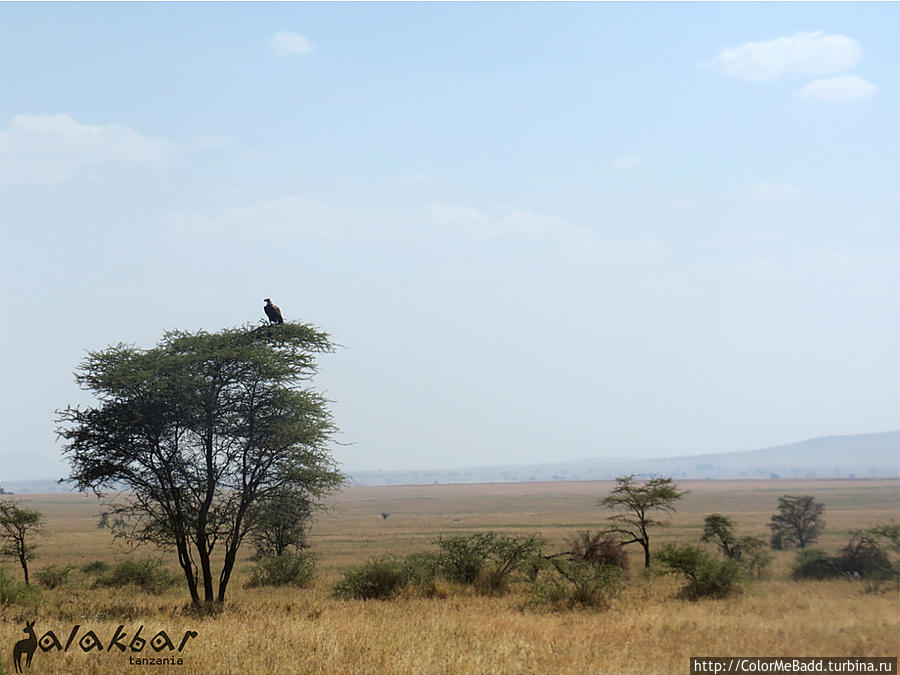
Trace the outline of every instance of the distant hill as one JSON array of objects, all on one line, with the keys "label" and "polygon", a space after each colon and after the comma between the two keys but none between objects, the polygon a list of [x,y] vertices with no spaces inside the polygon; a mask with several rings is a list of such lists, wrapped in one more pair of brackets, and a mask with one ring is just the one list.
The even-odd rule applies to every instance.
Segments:
[{"label": "distant hill", "polygon": [[881,433],[822,437],[770,448],[734,452],[652,459],[594,458],[547,464],[474,467],[450,470],[392,471],[350,471],[355,483],[361,485],[377,485],[574,480],[609,480],[624,473],[642,476],[661,474],[683,479],[814,478],[879,478],[900,476],[900,430]]},{"label": "distant hill", "polygon": [[[594,458],[554,463],[527,465],[509,465],[411,471],[348,471],[355,485],[384,485],[579,480],[609,480],[624,474],[635,474],[639,476],[664,475],[682,479],[863,478],[891,478],[900,476],[900,430],[880,433],[822,437],[765,449],[657,459]],[[8,493],[40,493],[67,492],[68,488],[52,480],[37,481],[4,481],[2,485]]]}]

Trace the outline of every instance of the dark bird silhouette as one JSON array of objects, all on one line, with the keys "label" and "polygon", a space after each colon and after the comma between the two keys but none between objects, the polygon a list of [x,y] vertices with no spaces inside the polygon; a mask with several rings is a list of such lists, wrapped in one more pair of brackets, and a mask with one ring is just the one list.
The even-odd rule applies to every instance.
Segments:
[{"label": "dark bird silhouette", "polygon": [[280,310],[278,306],[272,304],[271,299],[267,298],[266,297],[265,302],[264,310],[270,322],[270,323],[283,324],[283,318]]}]

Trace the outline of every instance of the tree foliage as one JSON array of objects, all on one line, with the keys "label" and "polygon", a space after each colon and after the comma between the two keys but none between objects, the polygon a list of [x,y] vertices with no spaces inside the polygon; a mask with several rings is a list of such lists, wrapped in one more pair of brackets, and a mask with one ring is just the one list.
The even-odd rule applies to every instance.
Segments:
[{"label": "tree foliage", "polygon": [[[263,527],[260,505],[279,491],[314,501],[336,489],[344,481],[327,448],[334,429],[325,399],[305,384],[316,371],[316,355],[334,350],[327,335],[307,325],[287,323],[273,327],[225,329],[216,333],[175,331],[165,333],[157,346],[146,350],[122,344],[89,354],[76,373],[76,381],[97,398],[96,404],[86,408],[69,407],[59,413],[59,430],[71,468],[69,479],[79,490],[128,490],[115,504],[114,513],[125,521],[119,534],[134,543],[150,543],[175,550],[194,605],[208,605],[223,601],[239,548],[245,537]],[[216,590],[212,558],[216,549],[225,549]]]},{"label": "tree foliage", "polygon": [[280,556],[290,553],[299,554],[307,545],[306,535],[308,526],[313,514],[315,504],[308,494],[288,488],[279,488],[272,491],[254,505],[252,515],[257,524],[250,536],[255,547],[257,558]]},{"label": "tree foliage", "polygon": [[766,541],[760,537],[750,536],[738,537],[734,532],[734,522],[729,518],[721,514],[710,514],[704,520],[704,531],[700,541],[715,543],[721,552],[726,558],[741,562],[748,570],[752,574],[758,578],[762,578],[771,562],[771,555],[766,549]]},{"label": "tree foliage", "polygon": [[782,549],[793,545],[802,549],[817,541],[820,531],[826,526],[822,516],[824,509],[824,505],[816,501],[814,497],[808,495],[800,496],[783,495],[779,498],[778,513],[772,516],[769,525],[771,532],[771,544],[774,549]]},{"label": "tree foliage", "polygon": [[29,584],[28,562],[34,558],[34,553],[37,546],[34,542],[34,536],[42,531],[43,523],[43,516],[39,511],[22,506],[17,502],[3,499],[0,503],[0,555],[16,558],[22,567],[26,585]]},{"label": "tree foliage", "polygon": [[599,504],[619,513],[615,513],[607,518],[616,525],[605,532],[624,535],[629,538],[619,543],[624,546],[633,543],[638,543],[643,547],[645,555],[645,567],[650,567],[650,543],[649,528],[668,525],[666,521],[652,518],[653,512],[672,513],[676,510],[674,504],[688,492],[679,489],[671,477],[655,477],[641,483],[635,480],[634,474],[616,478],[616,486],[608,496],[600,500]]}]

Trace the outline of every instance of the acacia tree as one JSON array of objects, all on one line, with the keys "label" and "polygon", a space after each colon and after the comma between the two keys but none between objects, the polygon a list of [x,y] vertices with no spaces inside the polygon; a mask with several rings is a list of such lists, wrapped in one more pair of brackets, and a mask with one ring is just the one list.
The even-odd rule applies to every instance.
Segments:
[{"label": "acacia tree", "polygon": [[675,511],[674,503],[688,492],[680,490],[670,477],[658,477],[649,479],[643,483],[636,482],[634,474],[616,478],[616,486],[608,496],[599,501],[599,505],[621,512],[607,518],[618,526],[604,530],[608,533],[623,534],[631,538],[620,542],[620,547],[637,542],[643,547],[645,556],[645,567],[650,567],[650,540],[648,528],[667,525],[666,521],[656,520],[651,517],[652,512],[657,511],[671,513]]},{"label": "acacia tree", "polygon": [[[67,442],[64,451],[71,465],[70,481],[80,490],[119,491],[112,511],[125,521],[117,534],[136,544],[149,543],[175,550],[194,605],[209,607],[224,600],[241,541],[260,526],[258,504],[277,491],[286,491],[315,502],[339,487],[344,480],[327,448],[335,428],[324,398],[305,384],[316,371],[316,355],[334,350],[327,335],[307,325],[288,323],[270,327],[226,329],[215,333],[167,331],[156,347],[145,350],[122,344],[89,354],[76,373],[77,383],[97,397],[96,406],[69,407],[59,413],[59,433]],[[216,590],[212,558],[215,549],[225,549]]]},{"label": "acacia tree", "polygon": [[721,514],[711,514],[705,517],[704,526],[704,531],[700,541],[707,542],[714,542],[727,558],[734,558],[738,557],[737,551],[738,547],[738,542],[733,530],[734,524],[730,518]]},{"label": "acacia tree", "polygon": [[821,529],[826,526],[823,517],[824,505],[816,501],[814,497],[808,495],[802,496],[783,495],[779,498],[778,513],[771,517],[769,527],[772,533],[771,538],[771,544],[773,548],[780,549],[788,545],[794,545],[802,549],[817,540]]},{"label": "acacia tree", "polygon": [[16,501],[4,500],[0,502],[0,555],[18,558],[23,570],[25,583],[29,584],[28,560],[33,559],[36,546],[33,541],[33,536],[40,533],[43,525],[43,516],[39,511],[20,506]]}]

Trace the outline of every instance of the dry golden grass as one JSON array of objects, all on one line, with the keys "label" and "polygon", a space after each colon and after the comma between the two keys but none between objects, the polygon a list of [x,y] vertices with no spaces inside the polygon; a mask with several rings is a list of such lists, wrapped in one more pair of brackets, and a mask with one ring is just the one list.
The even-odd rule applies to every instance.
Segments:
[{"label": "dry golden grass", "polygon": [[[773,579],[753,585],[740,597],[691,603],[675,598],[680,582],[672,577],[644,578],[638,573],[608,611],[537,612],[521,608],[526,596],[521,588],[501,598],[483,597],[459,590],[440,600],[405,596],[389,602],[338,601],[328,596],[342,569],[387,552],[403,554],[426,549],[437,534],[459,531],[541,532],[554,545],[579,529],[600,526],[605,515],[594,503],[610,489],[610,483],[530,484],[353,488],[332,499],[332,511],[316,520],[312,544],[320,559],[320,576],[311,589],[243,589],[240,576],[230,586],[228,609],[217,617],[197,618],[184,610],[186,592],[180,587],[154,597],[135,590],[88,589],[88,578],[76,570],[68,587],[42,591],[38,607],[15,605],[0,609],[0,662],[10,673],[12,645],[21,637],[24,620],[37,620],[38,637],[48,629],[66,635],[76,622],[108,642],[120,623],[128,633],[145,624],[145,638],[163,628],[177,644],[186,629],[199,631],[183,652],[185,673],[687,673],[690,656],[897,656],[900,652],[900,608],[896,591],[866,593],[860,581],[794,582],[786,578],[794,554],[776,553]],[[781,494],[812,494],[825,503],[828,527],[820,546],[836,551],[853,529],[898,519],[898,481],[683,482],[690,491],[667,531],[658,534],[653,544],[668,540],[697,541],[705,514],[717,511],[735,518],[740,533],[762,534]],[[99,508],[95,499],[57,494],[26,499],[47,515],[48,531],[33,567],[120,559],[125,556],[95,524]],[[83,653],[73,645],[67,653],[36,653],[32,672],[113,673],[130,671],[127,653]],[[3,563],[16,578],[22,577],[19,568]]]}]

